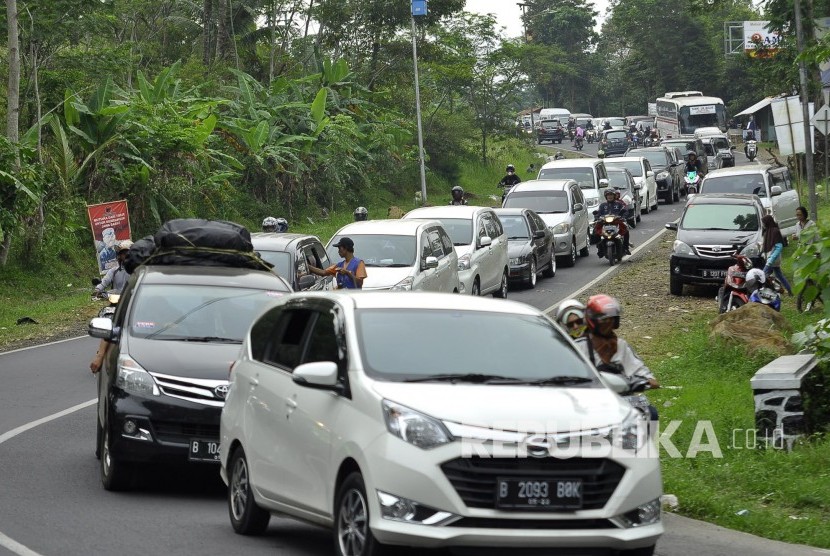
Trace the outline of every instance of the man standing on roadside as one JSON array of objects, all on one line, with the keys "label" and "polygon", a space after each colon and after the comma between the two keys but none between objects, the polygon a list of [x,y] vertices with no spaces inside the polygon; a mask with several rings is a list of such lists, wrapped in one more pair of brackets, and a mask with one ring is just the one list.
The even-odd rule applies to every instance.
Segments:
[{"label": "man standing on roadside", "polygon": [[354,256],[354,241],[347,237],[343,237],[333,246],[338,248],[338,255],[344,259],[326,269],[322,269],[309,265],[309,270],[314,274],[321,276],[335,276],[337,285],[337,289],[362,289],[363,282],[367,275],[364,262]]}]

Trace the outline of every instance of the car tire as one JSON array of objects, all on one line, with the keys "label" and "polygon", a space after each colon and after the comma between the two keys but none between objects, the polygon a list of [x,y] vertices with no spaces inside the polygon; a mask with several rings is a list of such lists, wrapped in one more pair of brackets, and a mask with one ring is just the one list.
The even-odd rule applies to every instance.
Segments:
[{"label": "car tire", "polygon": [[645,200],[645,202],[641,211],[644,215],[649,213],[651,209],[650,200],[647,193]]},{"label": "car tire", "polygon": [[535,289],[536,285],[538,272],[536,260],[535,258],[531,258],[529,273],[525,283],[528,288]]},{"label": "car tire", "polygon": [[110,491],[124,491],[132,485],[133,473],[131,465],[117,459],[112,455],[110,445],[110,428],[108,424],[103,424],[102,429],[100,455],[100,472],[102,484],[105,490]]},{"label": "car tire", "polygon": [[550,260],[548,265],[543,272],[543,276],[546,278],[551,278],[555,277],[556,271],[556,259],[553,247],[551,247],[550,254]]},{"label": "car tire", "polygon": [[492,293],[493,297],[497,298],[506,299],[508,290],[508,274],[506,269],[505,269],[502,276],[500,285],[498,289]]},{"label": "car tire", "polygon": [[572,238],[572,242],[570,254],[563,257],[561,261],[562,265],[566,267],[571,267],[575,266],[577,255],[576,242],[575,238]]},{"label": "car tire", "polygon": [[674,203],[675,199],[674,198],[673,190],[669,189],[665,198],[666,204],[670,205]]},{"label": "car tire", "polygon": [[235,533],[243,535],[259,535],[265,532],[268,526],[271,514],[257,505],[252,492],[250,471],[244,450],[241,446],[237,446],[229,459],[228,494],[228,510],[231,523]]},{"label": "car tire", "polygon": [[96,440],[95,453],[96,459],[101,459],[101,448],[103,432],[103,429],[100,423],[100,419],[96,417]]},{"label": "car tire", "polygon": [[617,552],[618,556],[653,556],[656,549],[656,545],[652,545],[652,546],[626,550],[621,550]]},{"label": "car tire", "polygon": [[683,292],[683,282],[678,278],[672,275],[670,278],[670,294],[677,296],[681,296]]},{"label": "car tire", "polygon": [[654,211],[658,210],[659,206],[659,199],[655,196],[652,208]]},{"label": "car tire", "polygon": [[673,197],[674,201],[679,202],[680,200],[680,192],[679,188],[673,190]]},{"label": "car tire", "polygon": [[472,296],[480,296],[481,294],[479,277],[477,276],[474,280],[474,281],[471,288],[471,292],[470,292]]},{"label": "car tire", "polygon": [[334,539],[335,553],[339,556],[381,556],[386,552],[385,547],[377,541],[371,531],[368,499],[365,485],[362,475],[358,472],[352,472],[343,482],[339,489],[335,500]]}]

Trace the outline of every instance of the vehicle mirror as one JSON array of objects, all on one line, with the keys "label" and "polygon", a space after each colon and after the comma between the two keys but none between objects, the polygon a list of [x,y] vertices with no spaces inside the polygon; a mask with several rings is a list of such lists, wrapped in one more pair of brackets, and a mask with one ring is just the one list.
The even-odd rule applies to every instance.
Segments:
[{"label": "vehicle mirror", "polygon": [[776,196],[781,195],[783,191],[781,187],[782,186],[775,185],[771,187],[770,194],[772,196]]},{"label": "vehicle mirror", "polygon": [[438,259],[434,256],[427,256],[424,260],[422,264],[422,270],[437,268],[438,266]]},{"label": "vehicle mirror", "polygon": [[481,248],[490,246],[492,244],[492,240],[493,239],[488,236],[484,236],[479,239],[479,247],[482,247]]},{"label": "vehicle mirror", "polygon": [[327,361],[321,361],[302,364],[295,368],[292,374],[293,381],[297,384],[306,387],[318,389],[332,390],[338,388],[338,367],[335,362]]},{"label": "vehicle mirror", "polygon": [[600,372],[600,377],[607,387],[618,394],[626,394],[629,390],[629,385],[627,381],[623,376],[616,374],[605,372]]},{"label": "vehicle mirror", "polygon": [[312,288],[316,284],[316,280],[315,275],[307,274],[300,277],[298,281],[298,285],[300,290],[306,290]]},{"label": "vehicle mirror", "polygon": [[599,213],[599,211],[598,210],[594,210],[592,213],[594,217],[597,217]]},{"label": "vehicle mirror", "polygon": [[649,178],[655,176],[654,171],[650,170],[649,169],[646,173],[646,177]]},{"label": "vehicle mirror", "polygon": [[640,190],[642,189],[642,185],[640,184],[635,184],[634,186],[634,190]]},{"label": "vehicle mirror", "polygon": [[113,325],[113,321],[109,318],[103,317],[97,317],[90,320],[88,327],[88,334],[92,337],[107,340],[112,340],[115,336]]},{"label": "vehicle mirror", "polygon": [[678,221],[670,221],[672,222],[667,222],[664,227],[670,230],[674,230],[677,231],[678,229]]},{"label": "vehicle mirror", "polygon": [[[692,200],[696,195],[695,193],[687,193],[687,202]],[[701,188],[702,190],[702,187]]]},{"label": "vehicle mirror", "polygon": [[575,203],[573,207],[573,213],[576,213],[583,210],[584,206],[582,203]]},{"label": "vehicle mirror", "polygon": [[546,234],[544,230],[536,230],[533,235],[534,239],[544,239]]},{"label": "vehicle mirror", "polygon": [[609,181],[607,178],[603,178],[599,180],[599,187],[602,188],[607,188],[609,185]]}]

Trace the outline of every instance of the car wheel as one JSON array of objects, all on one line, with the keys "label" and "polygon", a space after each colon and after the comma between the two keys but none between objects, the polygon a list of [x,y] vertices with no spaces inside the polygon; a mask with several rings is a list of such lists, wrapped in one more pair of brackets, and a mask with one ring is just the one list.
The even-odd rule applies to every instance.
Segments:
[{"label": "car wheel", "polygon": [[132,482],[132,470],[130,465],[124,462],[120,461],[112,455],[111,450],[110,433],[108,424],[104,424],[101,438],[100,457],[100,473],[103,486],[107,491],[119,491],[124,490],[130,486]]},{"label": "car wheel", "polygon": [[628,226],[633,229],[635,229],[637,224],[636,223],[636,218],[632,218],[627,220]]},{"label": "car wheel", "polygon": [[550,254],[550,260],[549,264],[543,272],[543,276],[547,278],[551,278],[555,277],[556,271],[556,259],[553,247],[551,247]]},{"label": "car wheel", "polygon": [[507,298],[508,286],[508,279],[507,270],[504,270],[502,275],[501,282],[499,289],[493,292],[493,297],[504,299]]},{"label": "car wheel", "polygon": [[680,200],[680,192],[679,188],[673,190],[673,197],[674,201],[679,202]]},{"label": "car wheel", "polygon": [[653,556],[656,549],[656,545],[651,545],[653,546],[639,548],[635,549],[623,550],[618,551],[618,556]]},{"label": "car wheel", "polygon": [[678,296],[682,295],[683,291],[683,282],[678,278],[674,276],[670,276],[670,293],[673,295]]},{"label": "car wheel", "polygon": [[647,194],[646,196],[644,205],[641,206],[643,207],[641,210],[643,214],[647,214],[650,212],[651,208],[650,200]]},{"label": "car wheel", "polygon": [[666,204],[673,204],[675,199],[673,193],[671,189],[669,189],[668,191],[667,189],[666,199],[665,197]]},{"label": "car wheel", "polygon": [[566,267],[572,267],[575,265],[577,257],[576,241],[575,238],[572,238],[572,241],[570,253],[562,259],[562,264]]},{"label": "car wheel", "polygon": [[103,429],[100,423],[100,419],[96,417],[96,439],[95,454],[96,458],[100,460],[101,456],[101,447],[102,441]]},{"label": "car wheel", "polygon": [[354,472],[348,476],[339,489],[335,502],[335,518],[334,535],[335,553],[339,556],[379,556],[384,553],[384,547],[375,539],[370,527],[369,505],[364,481],[360,473]]},{"label": "car wheel", "polygon": [[655,196],[655,197],[653,200],[652,210],[658,210],[659,204],[659,200],[657,196]]},{"label": "car wheel", "polygon": [[471,295],[474,296],[480,296],[480,282],[478,277],[477,276],[474,280],[471,290]]},{"label": "car wheel", "polygon": [[260,535],[267,529],[271,514],[257,505],[252,492],[250,472],[245,453],[240,445],[234,451],[229,461],[228,506],[229,514],[232,526],[236,533],[244,535]]},{"label": "car wheel", "polygon": [[538,273],[536,259],[532,258],[531,260],[528,278],[527,279],[527,284],[529,288],[535,288],[537,281],[537,275]]}]

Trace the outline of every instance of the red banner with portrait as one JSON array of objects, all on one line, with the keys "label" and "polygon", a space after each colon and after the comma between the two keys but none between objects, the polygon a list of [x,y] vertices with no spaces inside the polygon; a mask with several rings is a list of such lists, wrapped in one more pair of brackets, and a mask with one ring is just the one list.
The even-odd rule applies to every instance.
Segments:
[{"label": "red banner with portrait", "polygon": [[87,206],[88,215],[95,245],[99,270],[101,274],[105,274],[109,269],[117,265],[116,254],[117,247],[120,242],[131,238],[127,200],[121,200]]}]

